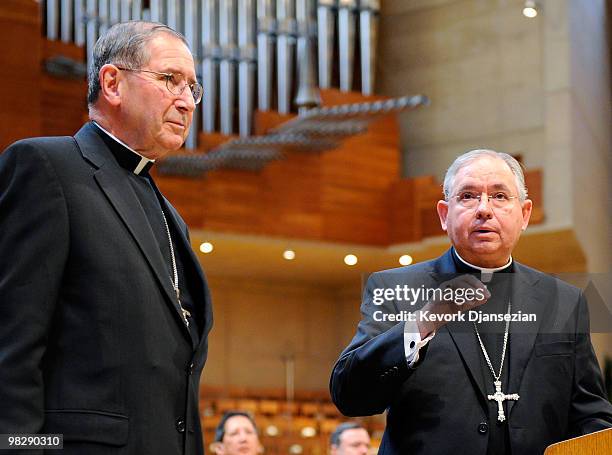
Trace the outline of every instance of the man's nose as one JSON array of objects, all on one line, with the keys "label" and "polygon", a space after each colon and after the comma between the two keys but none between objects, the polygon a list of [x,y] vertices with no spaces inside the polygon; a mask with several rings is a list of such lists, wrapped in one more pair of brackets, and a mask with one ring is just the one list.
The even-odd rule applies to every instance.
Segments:
[{"label": "man's nose", "polygon": [[477,213],[476,214],[477,218],[485,218],[490,219],[492,216],[492,207],[487,194],[482,193],[476,209]]},{"label": "man's nose", "polygon": [[182,112],[193,112],[195,109],[195,101],[189,87],[185,87],[184,91],[176,98],[175,105],[178,110]]}]

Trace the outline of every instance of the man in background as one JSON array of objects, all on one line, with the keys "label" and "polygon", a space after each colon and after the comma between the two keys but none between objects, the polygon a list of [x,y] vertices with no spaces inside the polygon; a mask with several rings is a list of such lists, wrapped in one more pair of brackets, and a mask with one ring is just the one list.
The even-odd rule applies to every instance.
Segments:
[{"label": "man in background", "polygon": [[73,137],[30,138],[13,144],[0,157],[0,413],[0,433],[24,433],[63,434],[64,454],[192,455],[204,453],[198,410],[199,378],[207,356],[207,336],[212,324],[212,311],[207,283],[189,242],[187,227],[172,205],[163,197],[148,172],[158,158],[181,147],[189,131],[195,106],[202,98],[202,88],[196,79],[194,60],[183,36],[163,24],[132,22],[112,26],[96,43],[89,73],[88,101],[90,121]]},{"label": "man in background", "polygon": [[354,422],[346,422],[339,425],[330,436],[330,455],[368,455],[370,448],[370,437],[366,429],[358,423]]},{"label": "man in background", "polygon": [[215,441],[212,445],[213,452],[218,455],[254,455],[263,453],[263,448],[259,440],[258,430],[254,420],[251,415],[245,412],[237,411],[232,411],[224,414],[217,427],[215,433]]}]

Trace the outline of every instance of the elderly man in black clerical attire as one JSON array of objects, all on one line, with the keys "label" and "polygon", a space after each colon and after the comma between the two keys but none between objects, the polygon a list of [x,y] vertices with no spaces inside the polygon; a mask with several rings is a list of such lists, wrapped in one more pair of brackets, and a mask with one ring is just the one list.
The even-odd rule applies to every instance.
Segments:
[{"label": "elderly man in black clerical attire", "polygon": [[165,25],[145,22],[130,22],[112,26],[96,43],[89,72],[88,100],[90,121],[73,137],[49,137],[22,140],[10,146],[0,157],[0,433],[63,434],[63,454],[88,455],[105,454],[156,455],[203,454],[203,446],[198,409],[199,378],[207,355],[207,335],[213,322],[207,282],[189,243],[187,227],[172,205],[163,197],[148,171],[158,158],[181,147],[188,133],[196,105],[202,98],[202,88],[196,79],[194,60],[183,36]]},{"label": "elderly man in black clerical attire", "polygon": [[441,224],[453,245],[443,256],[428,262],[372,274],[366,286],[356,335],[337,361],[330,380],[333,400],[346,416],[360,416],[388,412],[386,428],[379,454],[449,454],[457,451],[472,454],[537,454],[556,441],[612,427],[612,406],[605,397],[602,376],[590,341],[588,308],[581,290],[515,261],[511,253],[528,224],[532,208],[520,164],[509,155],[489,150],[475,150],[458,157],[447,171],[444,182],[444,199],[436,204]]}]

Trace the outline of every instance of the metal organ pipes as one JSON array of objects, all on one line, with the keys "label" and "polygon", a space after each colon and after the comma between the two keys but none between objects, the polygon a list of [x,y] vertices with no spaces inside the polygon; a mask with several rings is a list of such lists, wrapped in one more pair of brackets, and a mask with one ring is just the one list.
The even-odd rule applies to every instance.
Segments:
[{"label": "metal organ pipes", "polygon": [[[74,0],[45,0],[47,38],[73,42],[79,46],[86,46],[88,59],[98,36],[118,21],[142,19],[165,23],[185,35],[195,58],[197,75],[204,88],[203,102],[197,107],[192,130],[186,142],[187,148],[196,148],[198,132],[246,136],[252,134],[255,107],[261,111],[277,111],[282,114],[289,114],[316,106],[319,102],[319,89],[359,90],[366,95],[374,94],[375,48],[380,0]],[[356,86],[355,73],[360,75],[361,87]]]}]

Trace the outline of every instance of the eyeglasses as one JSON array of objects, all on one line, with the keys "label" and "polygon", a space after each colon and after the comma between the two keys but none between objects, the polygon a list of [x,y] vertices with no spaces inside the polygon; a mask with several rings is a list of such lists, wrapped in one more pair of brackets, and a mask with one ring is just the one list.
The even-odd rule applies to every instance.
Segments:
[{"label": "eyeglasses", "polygon": [[500,191],[489,194],[481,193],[473,191],[464,191],[452,197],[456,199],[459,204],[467,208],[475,208],[480,204],[483,194],[486,194],[487,202],[496,208],[504,208],[510,205],[513,199],[517,199],[517,196],[511,196],[504,192]]},{"label": "eyeglasses", "polygon": [[180,74],[158,72],[149,70],[126,68],[117,66],[117,69],[124,71],[148,73],[156,75],[164,78],[166,83],[166,87],[170,93],[176,96],[180,96],[184,91],[186,87],[189,87],[195,103],[197,105],[201,101],[203,94],[203,86],[197,82],[188,83],[184,75]]}]

